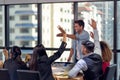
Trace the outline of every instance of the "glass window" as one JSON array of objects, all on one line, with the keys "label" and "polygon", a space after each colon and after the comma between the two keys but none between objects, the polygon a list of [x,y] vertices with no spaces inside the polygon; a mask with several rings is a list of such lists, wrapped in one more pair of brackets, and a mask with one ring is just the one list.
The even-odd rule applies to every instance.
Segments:
[{"label": "glass window", "polygon": [[2,15],[0,15],[0,24],[3,22]]},{"label": "glass window", "polygon": [[117,48],[120,49],[120,1],[118,1],[117,6]]},{"label": "glass window", "polygon": [[[24,45],[25,46],[29,47],[33,47],[37,44],[34,43],[37,41],[37,32],[35,30],[37,26],[37,20],[34,20],[36,19],[32,16],[35,16],[37,12],[37,7],[31,6],[35,4],[26,4],[24,5],[13,5],[16,7],[9,7],[9,14],[10,12],[9,16],[13,16],[14,14],[14,21],[10,21],[9,23],[10,23],[9,27],[10,25],[10,29],[12,33],[10,33],[10,39],[11,43],[10,46],[16,45],[20,47]],[[33,9],[32,7],[34,7],[34,11]]]},{"label": "glass window", "polygon": [[29,41],[22,41],[20,42],[23,48],[24,47],[25,47],[29,45]]},{"label": "glass window", "polygon": [[97,27],[99,34],[99,39],[102,40],[106,41],[109,45],[112,50],[113,48],[113,20],[114,22],[113,14],[113,10],[114,10],[113,6],[113,2],[111,1],[108,2],[106,1],[102,2],[80,2],[78,5],[78,19],[83,19],[85,23],[85,30],[89,31],[88,32],[92,31],[92,29],[89,24],[89,23],[91,19],[91,18],[97,21],[97,25],[98,29]]},{"label": "glass window", "polygon": [[120,80],[120,52],[118,53],[117,54],[117,77],[118,75],[117,80]]},{"label": "glass window", "polygon": [[10,28],[10,33],[14,33],[14,31],[15,33],[14,28]]},{"label": "glass window", "polygon": [[[55,35],[61,32],[57,29],[58,24],[59,25],[62,27],[64,28],[62,29],[67,29],[65,30],[69,29],[69,31],[67,31],[67,33],[72,34],[73,28],[72,24],[73,18],[72,10],[73,4],[71,3],[53,3],[49,4],[42,4],[42,10],[43,8],[42,13],[42,43],[47,47],[54,48],[58,48],[61,42],[62,37],[58,37]],[[71,46],[71,40],[70,38],[69,42],[67,38],[67,43],[70,44],[66,46],[70,48]],[[64,11],[69,11],[69,13],[67,13]],[[69,22],[67,21],[68,19],[69,21]],[[46,37],[47,35],[47,39]]]},{"label": "glass window", "polygon": [[2,11],[2,6],[0,6],[0,11]]},{"label": "glass window", "polygon": [[29,28],[21,28],[20,31],[20,33],[29,33]]},{"label": "glass window", "polygon": [[29,20],[29,15],[21,15],[20,18],[20,20]]},{"label": "glass window", "polygon": [[10,18],[9,16],[10,20],[14,20],[14,16],[10,16]]},{"label": "glass window", "polygon": [[29,6],[29,4],[24,4],[19,6],[22,8],[30,7]]},{"label": "glass window", "polygon": [[16,6],[13,5],[9,5],[10,8],[14,8]]},{"label": "glass window", "polygon": [[3,30],[1,26],[0,28],[0,36],[4,35],[3,34]]},{"label": "glass window", "polygon": [[4,20],[4,15],[5,17],[4,10],[4,6],[0,6],[0,46],[4,46],[5,40],[5,31],[4,33],[5,28],[4,25],[5,27]]}]

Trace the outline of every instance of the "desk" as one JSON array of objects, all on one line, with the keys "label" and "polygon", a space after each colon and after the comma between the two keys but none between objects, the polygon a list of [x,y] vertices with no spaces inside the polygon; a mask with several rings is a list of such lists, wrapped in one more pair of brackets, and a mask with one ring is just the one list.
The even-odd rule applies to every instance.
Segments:
[{"label": "desk", "polygon": [[55,80],[83,80],[83,76],[84,75],[80,74],[76,77],[71,79],[69,79],[67,75],[68,75],[69,70],[75,65],[73,64],[68,64],[67,66],[63,66],[66,64],[64,63],[54,63],[54,65],[52,65],[53,77],[54,75]]},{"label": "desk", "polygon": [[56,80],[83,80],[83,75],[78,75],[77,77],[73,78],[69,79],[71,78],[68,78],[68,76],[58,75],[54,75],[55,79]]}]

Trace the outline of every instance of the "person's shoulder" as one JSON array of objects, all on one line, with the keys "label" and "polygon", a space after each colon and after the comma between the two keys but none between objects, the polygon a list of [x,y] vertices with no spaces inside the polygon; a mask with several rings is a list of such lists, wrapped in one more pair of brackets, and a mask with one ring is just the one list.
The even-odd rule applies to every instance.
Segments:
[{"label": "person's shoulder", "polygon": [[88,31],[87,30],[83,30],[83,34],[84,33],[88,34]]},{"label": "person's shoulder", "polygon": [[91,56],[100,56],[100,55],[96,53],[92,53],[94,54],[91,54]]}]

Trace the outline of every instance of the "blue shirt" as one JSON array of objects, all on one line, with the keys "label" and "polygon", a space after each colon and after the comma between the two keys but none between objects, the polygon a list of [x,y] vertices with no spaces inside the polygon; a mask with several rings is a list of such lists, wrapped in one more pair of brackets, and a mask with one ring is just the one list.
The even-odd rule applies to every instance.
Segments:
[{"label": "blue shirt", "polygon": [[81,51],[81,45],[82,41],[87,40],[89,40],[89,33],[87,31],[83,30],[82,33],[78,34],[77,32],[75,35],[77,39],[72,41],[72,48],[74,51],[73,50],[74,54],[74,58],[78,60],[82,58],[83,56],[82,52]]}]

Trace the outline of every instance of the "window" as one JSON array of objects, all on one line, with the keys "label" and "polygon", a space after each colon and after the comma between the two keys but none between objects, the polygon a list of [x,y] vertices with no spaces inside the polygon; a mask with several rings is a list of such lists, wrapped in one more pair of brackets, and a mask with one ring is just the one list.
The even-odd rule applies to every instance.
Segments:
[{"label": "window", "polygon": [[2,15],[0,15],[0,23],[1,25],[3,18],[2,20]]},{"label": "window", "polygon": [[2,6],[0,6],[0,11],[2,11]]},{"label": "window", "polygon": [[[22,43],[23,43],[27,45],[27,47],[33,47],[35,46],[35,42],[32,41],[37,41],[37,38],[34,37],[37,37],[37,30],[35,34],[35,30],[37,23],[37,21],[35,19],[35,15],[37,15],[37,13],[34,14],[34,12],[37,12],[37,7],[34,6],[38,4],[23,4],[19,5],[15,5],[14,6],[14,8],[10,9],[12,8],[9,8],[9,19],[10,17],[9,24],[10,28],[9,29],[10,34],[8,35],[10,35],[10,39],[9,43],[11,43],[10,47],[11,47],[15,44],[17,44],[17,46],[22,47],[23,45],[23,44],[21,45],[21,41],[23,41]],[[33,36],[29,38],[30,39],[22,37],[25,36]],[[11,5],[10,5],[8,6],[12,6],[14,5]],[[29,40],[29,42],[26,42],[27,41]],[[15,21],[12,21],[13,20]],[[25,40],[25,43],[24,42]]]},{"label": "window", "polygon": [[0,40],[0,45],[3,45],[3,40]]},{"label": "window", "polygon": [[24,4],[26,5],[20,5],[21,8],[29,7],[29,4]]},{"label": "window", "polygon": [[115,9],[113,7],[113,2],[111,1],[107,2],[107,1],[105,2],[82,2],[78,3],[78,12],[79,16],[78,14],[78,19],[83,19],[85,23],[85,30],[89,32],[93,30],[92,29],[89,24],[88,24],[91,19],[91,18],[97,21],[98,25],[96,26],[99,27],[98,32],[99,32],[99,36],[103,35],[101,36],[104,36],[99,38],[99,39],[105,41],[109,44],[110,48],[113,49],[113,37],[109,36],[113,34],[113,29],[114,31],[113,26],[113,19],[111,19],[115,16],[113,16],[113,12],[110,11]]},{"label": "window", "polygon": [[9,43],[10,45],[14,45],[16,43],[14,41],[10,41]]},{"label": "window", "polygon": [[10,28],[10,33],[14,33],[15,32],[14,28]]},{"label": "window", "polygon": [[1,26],[0,29],[0,33],[4,32],[3,31]]},{"label": "window", "polygon": [[29,33],[29,29],[27,28],[21,28],[20,31],[20,33]]},{"label": "window", "polygon": [[14,20],[14,16],[10,16],[10,18],[9,16],[10,20]]},{"label": "window", "polygon": [[36,16],[35,14],[35,20],[39,19],[38,18],[37,14]]},{"label": "window", "polygon": [[21,17],[20,15],[20,20],[29,20],[29,15],[22,15]]},{"label": "window", "polygon": [[21,47],[24,47],[29,45],[29,41],[22,41],[19,43],[23,46]]},{"label": "window", "polygon": [[16,6],[13,5],[9,5],[10,8],[14,8]]},{"label": "window", "polygon": [[38,32],[38,28],[35,28],[35,32]]}]

